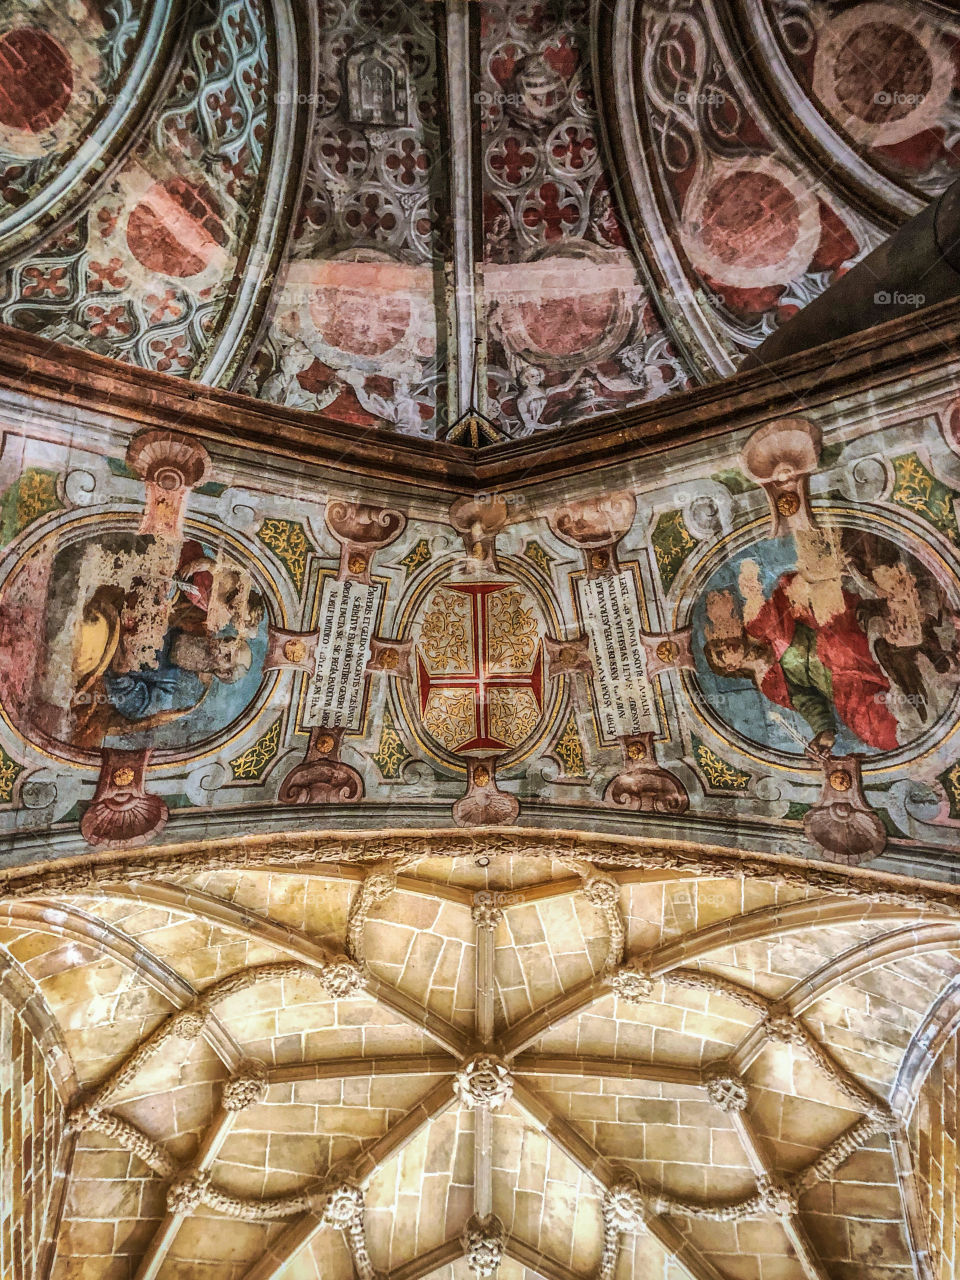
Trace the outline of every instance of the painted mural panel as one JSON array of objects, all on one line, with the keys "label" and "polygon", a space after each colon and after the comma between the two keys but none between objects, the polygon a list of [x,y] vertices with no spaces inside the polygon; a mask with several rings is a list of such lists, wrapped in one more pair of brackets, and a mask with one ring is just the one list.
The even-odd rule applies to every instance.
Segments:
[{"label": "painted mural panel", "polygon": [[[66,527],[30,551],[26,562],[12,570],[0,601],[0,640],[8,656],[0,681],[0,701],[24,733],[70,754],[95,751],[102,746],[186,750],[224,730],[243,712],[260,685],[266,637],[266,608],[250,574],[229,551],[197,536],[176,543],[139,534],[134,526],[125,531],[92,528],[85,521],[77,528]],[[35,624],[27,632],[22,628],[25,616]]]},{"label": "painted mural panel", "polygon": [[487,372],[484,410],[507,437],[520,438],[609,410],[645,402],[687,385],[688,372],[672,342],[630,249],[616,206],[594,101],[587,10],[579,5],[543,6],[514,1],[481,7],[482,88],[480,93]]},{"label": "painted mural panel", "polygon": [[707,705],[753,749],[793,755],[835,750],[838,754],[894,752],[913,745],[954,707],[960,649],[956,598],[921,561],[922,543],[912,553],[870,528],[830,523],[813,530],[748,544],[711,573],[693,613],[697,681]]},{"label": "painted mural panel", "polygon": [[359,426],[385,425],[407,435],[436,437],[446,424],[446,298],[445,263],[449,257],[447,143],[443,120],[443,9],[432,2],[376,5],[363,0],[341,0],[324,6],[320,41],[315,124],[305,160],[306,180],[267,340],[257,356],[245,386],[250,393],[275,403],[323,412],[327,417]]},{"label": "painted mural panel", "polygon": [[135,56],[138,41],[153,38],[149,22],[151,10],[165,9],[164,0],[76,0],[71,3],[44,0],[40,3],[5,5],[0,18],[0,231],[12,213],[31,202],[63,169],[122,94],[136,95],[127,81]]},{"label": "painted mural panel", "polygon": [[29,246],[3,272],[0,288],[0,320],[65,343],[84,347],[160,372],[186,377],[201,371],[215,348],[255,224],[263,161],[269,150],[274,103],[267,33],[259,0],[219,0],[215,5],[191,7],[189,32],[166,98],[145,124],[127,158],[96,189],[79,214],[38,245]]},{"label": "painted mural panel", "polygon": [[770,27],[795,78],[832,125],[883,169],[926,194],[940,193],[960,172],[960,25],[948,17],[945,6],[909,6],[887,3],[857,3],[842,9],[813,0],[786,5],[777,0],[763,0]]},{"label": "painted mural panel", "polygon": [[559,489],[405,501],[337,480],[306,464],[289,471],[239,449],[209,449],[177,430],[82,432],[48,417],[4,434],[0,466],[0,827],[12,854],[41,838],[64,850],[180,838],[199,824],[206,833],[392,823],[564,823],[941,874],[960,820],[960,412],[950,391],[932,390],[918,415],[916,386],[905,384],[878,419],[869,403],[766,423],[749,434],[617,468],[616,484],[578,476]]},{"label": "painted mural panel", "polygon": [[[645,6],[637,38],[637,111],[644,121],[645,153],[667,212],[666,231],[675,244],[668,247],[659,236],[658,251],[666,262],[677,250],[692,291],[691,304],[732,354],[751,348],[820,293],[885,237],[885,231],[853,208],[831,177],[831,165],[814,176],[805,155],[781,136],[772,103],[757,100],[734,51],[727,44],[717,5],[682,7],[656,0]],[[651,208],[647,175],[632,175],[643,208]]]}]

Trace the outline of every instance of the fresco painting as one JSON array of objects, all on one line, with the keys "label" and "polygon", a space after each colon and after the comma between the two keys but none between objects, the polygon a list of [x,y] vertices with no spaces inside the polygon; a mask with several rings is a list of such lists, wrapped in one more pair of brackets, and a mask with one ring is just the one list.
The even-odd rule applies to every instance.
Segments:
[{"label": "fresco painting", "polygon": [[552,821],[557,806],[573,807],[585,828],[601,828],[610,809],[667,834],[673,821],[737,844],[747,823],[775,832],[784,852],[850,862],[878,858],[892,840],[935,853],[951,846],[960,800],[957,772],[960,687],[960,465],[953,444],[954,404],[948,400],[926,420],[863,412],[829,433],[808,418],[775,419],[740,441],[679,457],[666,474],[639,464],[623,487],[587,498],[531,488],[521,503],[494,494],[407,502],[354,491],[309,464],[296,484],[269,462],[171,430],[151,429],[80,447],[68,424],[4,436],[4,545],[0,571],[0,747],[16,769],[0,814],[4,840],[44,830],[61,842],[131,843],[199,819],[281,831],[327,807],[393,815],[399,823]]},{"label": "fresco painting", "polygon": [[227,726],[245,707],[259,684],[265,641],[265,606],[249,575],[231,556],[191,538],[179,546],[135,535],[108,534],[67,547],[54,557],[45,611],[44,654],[35,687],[31,724],[49,737],[90,751],[105,745],[127,747],[143,744],[184,750]]},{"label": "fresco painting", "polygon": [[[43,171],[34,181],[40,217],[57,220],[49,235],[37,237],[36,226],[20,251],[10,242],[0,277],[0,318],[3,322],[159,371],[184,377],[219,359],[218,338],[241,284],[245,260],[256,243],[264,164],[269,160],[275,110],[269,42],[258,0],[223,0],[197,8],[177,63],[167,65],[178,31],[168,0],[145,6],[125,0],[85,3],[48,7],[73,11],[48,18],[47,44],[62,27],[74,30],[64,56],[76,44],[98,62],[96,71],[75,65],[63,75],[76,76],[71,104],[82,103],[83,127],[101,109],[101,135],[71,162],[70,139],[56,137],[80,107],[69,106],[48,133],[28,134],[43,152]],[[53,92],[50,51],[35,43],[22,49],[21,75],[38,95]],[[25,178],[8,172],[0,188],[16,209],[28,207],[17,192]],[[155,89],[160,98],[129,144],[127,136]],[[13,135],[3,131],[4,100],[0,99],[0,163]],[[30,30],[19,15],[8,38]],[[130,84],[121,76],[135,58],[136,74]],[[77,34],[86,29],[102,35],[98,44]]]},{"label": "fresco painting", "polygon": [[844,9],[816,0],[786,10],[771,0],[763,0],[760,10],[800,87],[811,94],[836,129],[872,154],[879,166],[930,193],[942,190],[960,170],[960,124],[956,95],[960,82],[960,23],[942,7],[935,13],[891,3],[856,3]]},{"label": "fresco painting", "polygon": [[861,527],[834,525],[755,543],[735,554],[711,575],[693,616],[698,682],[706,703],[734,731],[753,746],[793,754],[893,752],[912,743],[934,725],[954,703],[960,669],[960,619],[953,590],[943,586],[919,560],[888,539]]},{"label": "fresco painting", "polygon": [[[9,0],[0,14],[0,322],[146,368],[232,389],[363,431],[374,426],[425,439],[471,440],[481,414],[484,444],[540,437],[571,424],[626,410],[732,373],[744,356],[845,273],[960,173],[960,21],[941,3],[910,13],[886,0],[702,3],[650,0],[628,16],[633,36],[615,49],[592,37],[588,7],[511,1],[470,10],[477,88],[460,103],[445,76],[450,30],[435,0],[372,7],[361,0],[330,0],[315,33],[295,32],[261,0],[211,0],[181,15],[174,0]],[[634,58],[637,74],[613,86],[602,68]],[[727,36],[732,15],[752,34],[743,58]],[[474,130],[479,140],[462,173],[451,166]],[[790,127],[770,106],[784,94]]]}]

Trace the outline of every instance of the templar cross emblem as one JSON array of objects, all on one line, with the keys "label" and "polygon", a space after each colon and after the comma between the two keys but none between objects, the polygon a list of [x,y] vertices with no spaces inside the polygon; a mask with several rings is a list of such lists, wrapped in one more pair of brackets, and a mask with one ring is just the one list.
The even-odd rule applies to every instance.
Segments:
[{"label": "templar cross emblem", "polygon": [[458,754],[512,750],[530,735],[542,717],[544,702],[543,644],[530,613],[518,605],[523,598],[517,583],[446,583],[442,590],[468,597],[466,660],[457,664],[458,670],[431,674],[420,646],[417,651],[417,672],[420,715],[425,727],[448,749]]}]

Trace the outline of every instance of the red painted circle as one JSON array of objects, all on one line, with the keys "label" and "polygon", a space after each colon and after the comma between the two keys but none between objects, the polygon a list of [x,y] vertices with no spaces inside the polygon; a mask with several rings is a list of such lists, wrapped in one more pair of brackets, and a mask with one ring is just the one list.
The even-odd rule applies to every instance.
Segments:
[{"label": "red painted circle", "polygon": [[67,109],[73,93],[73,75],[71,59],[61,45],[47,33],[37,28],[23,27],[9,31],[0,36],[0,124],[10,128],[37,133],[42,132],[57,123]]},{"label": "red painted circle", "polygon": [[567,357],[579,352],[586,352],[604,339],[621,314],[620,295],[615,289],[595,293],[586,292],[542,301],[522,301],[517,307],[518,317],[531,346],[542,354],[557,357]]},{"label": "red painted circle", "polygon": [[310,300],[310,314],[318,331],[329,346],[354,355],[372,357],[385,354],[400,342],[408,330],[412,315],[410,301],[398,293],[377,293],[342,287],[324,286],[317,289]]},{"label": "red painted circle", "polygon": [[837,54],[834,66],[835,88],[838,100],[853,115],[866,123],[881,124],[902,119],[917,109],[932,86],[933,70],[930,58],[922,43],[908,29],[888,23],[868,22],[852,31]]},{"label": "red painted circle", "polygon": [[800,230],[800,214],[795,197],[775,176],[752,169],[744,169],[720,179],[708,192],[699,216],[701,241],[711,255],[726,266],[755,270],[774,266],[785,259],[797,241]]},{"label": "red painted circle", "polygon": [[209,264],[218,246],[223,246],[228,239],[218,203],[209,188],[201,182],[175,178],[153,185],[129,215],[126,234],[129,248],[138,261],[149,270],[180,278],[196,275]]}]

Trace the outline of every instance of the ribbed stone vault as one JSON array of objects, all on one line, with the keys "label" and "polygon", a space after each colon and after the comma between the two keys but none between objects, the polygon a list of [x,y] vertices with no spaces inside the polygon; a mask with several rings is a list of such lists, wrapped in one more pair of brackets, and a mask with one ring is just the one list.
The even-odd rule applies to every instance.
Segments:
[{"label": "ribbed stone vault", "polygon": [[475,837],[444,858],[441,840],[342,841],[322,859],[288,849],[179,853],[7,882],[0,908],[1,991],[31,1013],[35,1033],[54,1056],[67,1118],[46,1232],[55,1243],[54,1280],[201,1276],[225,1280],[520,1277],[559,1280],[651,1275],[671,1280],[928,1278],[924,1219],[907,1134],[931,1039],[946,1036],[952,1010],[938,997],[960,978],[960,915],[949,894],[763,863],[699,862],[625,844]]}]

